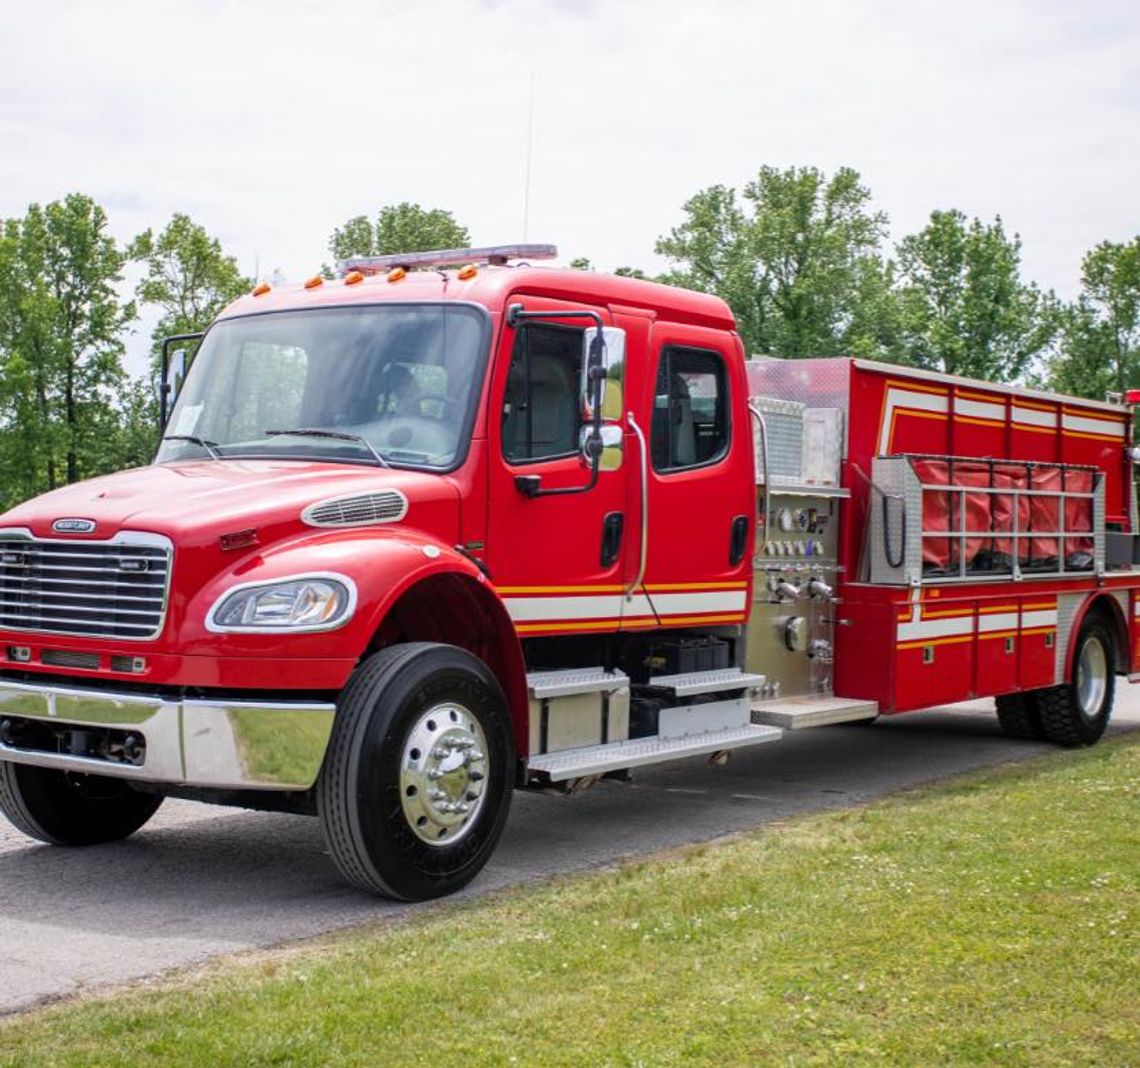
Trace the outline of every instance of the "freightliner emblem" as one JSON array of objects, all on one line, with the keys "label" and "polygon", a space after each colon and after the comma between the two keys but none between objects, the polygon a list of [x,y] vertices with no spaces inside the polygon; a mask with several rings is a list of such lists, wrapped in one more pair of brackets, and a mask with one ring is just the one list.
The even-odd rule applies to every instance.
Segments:
[{"label": "freightliner emblem", "polygon": [[60,518],[53,522],[52,531],[59,533],[89,533],[95,530],[96,525],[95,521],[85,518]]}]

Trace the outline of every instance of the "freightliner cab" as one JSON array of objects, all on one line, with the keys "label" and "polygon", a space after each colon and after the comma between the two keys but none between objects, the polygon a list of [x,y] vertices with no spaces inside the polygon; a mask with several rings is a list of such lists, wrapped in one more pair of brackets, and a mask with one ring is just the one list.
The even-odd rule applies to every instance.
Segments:
[{"label": "freightliner cab", "polygon": [[747,360],[727,305],[715,297],[633,279],[528,265],[554,253],[547,245],[397,255],[346,263],[338,280],[253,290],[174,355],[163,398],[163,438],[153,465],[57,489],[0,515],[0,808],[18,828],[43,841],[74,846],[120,839],[141,828],[167,796],[316,815],[341,874],[366,891],[416,900],[452,892],[475,876],[493,851],[516,788],[576,790],[643,765],[773,743],[785,732],[990,695],[1007,734],[1087,746],[1105,731],[1118,677],[1135,677],[1139,605],[1130,408],[852,359]]}]

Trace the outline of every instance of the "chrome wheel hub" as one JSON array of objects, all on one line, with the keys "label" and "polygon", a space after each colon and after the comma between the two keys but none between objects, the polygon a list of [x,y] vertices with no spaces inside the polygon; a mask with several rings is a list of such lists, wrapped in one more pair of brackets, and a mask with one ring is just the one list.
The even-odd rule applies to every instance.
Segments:
[{"label": "chrome wheel hub", "polygon": [[404,745],[400,768],[400,794],[403,813],[411,830],[423,841],[432,845],[449,845],[463,838],[474,825],[484,800],[489,768],[485,735],[475,716],[460,704],[446,703],[432,707],[422,714],[409,733]]},{"label": "chrome wheel hub", "polygon": [[1100,641],[1090,637],[1081,647],[1077,664],[1076,685],[1077,697],[1081,711],[1087,718],[1095,718],[1101,711],[1107,690],[1108,666],[1106,652]]}]

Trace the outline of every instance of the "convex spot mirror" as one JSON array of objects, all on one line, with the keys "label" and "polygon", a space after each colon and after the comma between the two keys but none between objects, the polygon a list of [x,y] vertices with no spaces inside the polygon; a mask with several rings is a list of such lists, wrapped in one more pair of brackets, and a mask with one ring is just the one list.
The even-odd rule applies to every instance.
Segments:
[{"label": "convex spot mirror", "polygon": [[[601,392],[601,414],[604,421],[618,421],[622,416],[626,331],[615,327],[604,327],[602,334],[604,344],[602,369],[604,373]],[[586,419],[594,419],[593,392],[590,387],[589,374],[591,348],[598,333],[598,327],[591,327],[583,332],[582,373],[580,390],[583,412]]]},{"label": "convex spot mirror", "polygon": [[[600,437],[600,451],[599,470],[604,471],[615,471],[621,468],[624,431],[621,426],[613,424],[605,424],[597,432]],[[584,426],[580,433],[580,448],[584,459],[588,464],[592,459],[592,451],[594,447],[595,431],[592,426]]]}]

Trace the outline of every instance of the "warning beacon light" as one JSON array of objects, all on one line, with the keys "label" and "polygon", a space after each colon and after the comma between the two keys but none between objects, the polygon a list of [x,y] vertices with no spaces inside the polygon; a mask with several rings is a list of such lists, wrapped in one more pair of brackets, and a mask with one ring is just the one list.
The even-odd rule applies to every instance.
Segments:
[{"label": "warning beacon light", "polygon": [[422,268],[460,267],[475,264],[504,265],[511,260],[544,260],[557,258],[557,247],[549,244],[516,244],[508,245],[398,253],[375,256],[352,257],[339,261],[338,268],[342,275],[355,271],[368,275],[384,273],[402,267],[405,271]]}]

